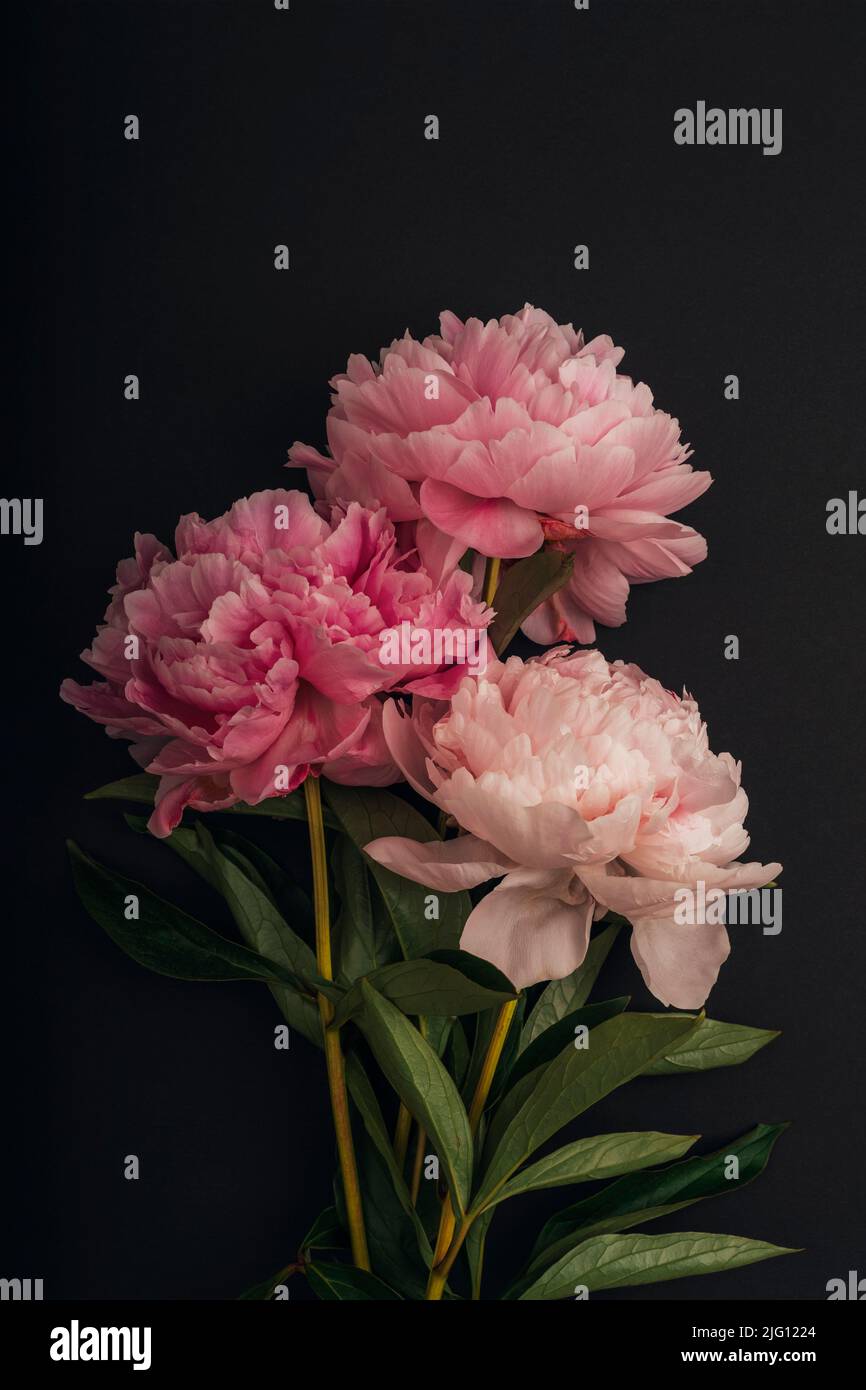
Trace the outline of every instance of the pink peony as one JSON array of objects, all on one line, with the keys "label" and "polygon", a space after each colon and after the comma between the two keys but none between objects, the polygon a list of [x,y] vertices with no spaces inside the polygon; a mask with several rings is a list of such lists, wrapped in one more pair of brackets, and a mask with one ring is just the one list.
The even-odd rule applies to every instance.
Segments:
[{"label": "pink peony", "polygon": [[457,570],[438,591],[423,568],[410,568],[397,551],[393,528],[382,510],[370,511],[354,503],[323,520],[301,492],[276,490],[238,501],[223,517],[204,523],[196,513],[181,518],[176,533],[177,559],[151,535],[136,535],[135,558],[121,562],[103,626],[83,658],[104,680],[87,687],[65,680],[61,696],[116,736],[134,739],[133,756],[161,779],[150,829],[164,836],[179,822],[185,805],[201,810],[226,808],[239,800],[252,804],[295,789],[313,769],[341,782],[380,786],[399,778],[382,738],[382,692],[394,689],[447,698],[469,668],[417,660],[434,651],[414,650],[402,665],[383,655],[382,635],[406,623],[411,633],[463,632],[477,638],[492,614],[469,597],[470,577]]},{"label": "pink peony", "polygon": [[468,831],[451,840],[423,844],[397,837],[378,839],[365,848],[375,860],[410,879],[443,891],[473,887],[495,877],[505,876],[468,916],[461,943],[465,949],[494,963],[519,987],[569,975],[584,960],[592,919],[610,908],[633,923],[632,952],[651,992],[664,1003],[687,1009],[702,1006],[730,949],[725,926],[708,922],[682,926],[675,913],[681,890],[744,889],[763,886],[780,871],[780,865],[735,862],[749,843],[743,825],[748,803],[740,784],[740,767],[729,754],[713,755],[695,701],[672,694],[634,665],[607,662],[596,650],[573,653],[562,647],[525,662],[516,657],[491,665],[480,679],[465,679],[448,706],[415,701],[410,719],[392,702],[385,711],[384,738],[410,784]]},{"label": "pink peony", "polygon": [[696,531],[667,517],[700,495],[711,484],[710,474],[692,470],[677,420],[654,408],[650,389],[615,371],[624,351],[603,335],[585,344],[582,334],[528,305],[519,313],[486,323],[443,313],[440,333],[419,343],[407,335],[382,351],[378,365],[359,355],[350,357],[345,375],[336,376],[327,427],[331,458],[297,442],[290,452],[291,463],[306,467],[316,496],[334,501],[378,499],[411,532],[405,544],[416,547],[431,574],[447,572],[467,548],[506,560],[529,556],[545,542],[574,552],[575,572],[566,587],[532,613],[523,630],[540,645],[559,640],[590,642],[595,637],[594,619],[612,627],[623,624],[630,583],[684,575],[706,555],[706,542]]}]

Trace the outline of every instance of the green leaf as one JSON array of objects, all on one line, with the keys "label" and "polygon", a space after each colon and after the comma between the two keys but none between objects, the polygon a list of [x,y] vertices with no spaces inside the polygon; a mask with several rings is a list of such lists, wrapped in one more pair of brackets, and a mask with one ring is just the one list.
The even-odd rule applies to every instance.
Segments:
[{"label": "green leaf", "polygon": [[[470,1014],[504,1003],[516,997],[504,977],[500,977],[507,989],[492,989],[475,982],[453,966],[431,958],[423,958],[394,963],[363,977],[405,1014],[449,1017]],[[336,1026],[341,1026],[364,1006],[359,980],[349,991],[338,1008],[335,1020]]]},{"label": "green leaf", "polygon": [[[435,893],[392,872],[365,856],[365,860],[380,890],[405,958],[410,959],[427,954],[437,948],[456,948],[472,905],[468,893]],[[322,790],[327,804],[344,831],[359,849],[378,837],[401,836],[424,842],[440,838],[429,822],[405,801],[385,790],[339,786],[322,779]],[[438,919],[428,918],[428,900],[432,897],[438,901]]]},{"label": "green leaf", "polygon": [[[254,885],[259,894],[274,902],[272,889],[280,888],[282,897],[290,901],[292,885],[287,881],[281,882],[274,875],[282,876],[282,871],[262,852],[257,852],[255,862],[247,857],[249,851],[258,849],[240,836],[218,830],[215,837],[197,833],[196,828],[177,827],[163,842],[176,852],[180,858],[222,896],[226,894],[219,870],[209,847],[209,839],[213,838],[222,850],[227,861]],[[286,1022],[317,1047],[323,1047],[321,1023],[317,1004],[309,994],[287,985],[271,983],[269,988]],[[279,963],[286,958],[283,953],[273,953],[248,930],[246,922],[233,913],[246,942],[255,949],[261,946],[263,954]],[[144,818],[126,815],[126,820],[137,832],[147,827]],[[304,911],[306,895],[297,889],[299,910]],[[306,908],[311,910],[307,899]]]},{"label": "green leaf", "polygon": [[372,891],[365,857],[346,835],[339,835],[335,840],[331,856],[331,865],[339,903],[333,933],[336,957],[339,963],[339,977],[348,984],[394,961],[399,955],[399,945],[378,890]]},{"label": "green leaf", "polygon": [[274,1292],[277,1286],[286,1282],[287,1277],[299,1272],[297,1265],[292,1263],[279,1271],[268,1279],[250,1288],[238,1296],[238,1301],[268,1301],[272,1300]]},{"label": "green leaf", "polygon": [[[239,802],[233,806],[212,814],[233,814],[262,816],[274,819],[307,820],[305,798],[302,788],[282,796],[274,796],[254,806]],[[104,799],[129,801],[152,806],[160,778],[146,772],[117,780],[86,794],[84,800]],[[336,828],[336,821],[325,812],[324,823],[330,828]]]},{"label": "green leaf", "polygon": [[594,1237],[563,1256],[521,1295],[523,1301],[555,1300],[572,1296],[576,1287],[584,1286],[591,1292],[620,1287],[642,1285],[696,1275],[728,1270],[796,1251],[739,1236],[689,1232],[678,1232],[659,1236],[611,1234]]},{"label": "green leaf", "polygon": [[779,1035],[778,1031],[757,1029],[735,1024],[721,1022],[706,1018],[692,1037],[664,1057],[657,1060],[648,1070],[647,1075],[657,1075],[699,1071],[737,1065],[747,1060]]},{"label": "green leaf", "polygon": [[414,1226],[419,1250],[429,1266],[432,1253],[425,1233],[418,1219],[401,1169],[396,1160],[391,1140],[377,1099],[361,1062],[355,1052],[349,1052],[345,1058],[346,1081],[350,1095],[360,1115],[367,1133],[378,1152],[386,1168],[391,1187],[404,1211]]},{"label": "green leaf", "polygon": [[254,882],[240,866],[219,850],[207,828],[199,821],[194,828],[218,885],[247,944],[306,983],[310,993],[318,989],[332,997],[342,997],[342,991],[327,985],[319,976],[316,958],[312,950],[287,924],[267,893]]},{"label": "green leaf", "polygon": [[160,779],[152,774],[142,773],[124,778],[105,785],[86,794],[84,800],[108,799],[128,801],[152,806]]},{"label": "green leaf", "polygon": [[364,1006],[357,1020],[386,1078],[418,1122],[429,1134],[435,1146],[450,1189],[455,1209],[460,1215],[466,1210],[472,1175],[473,1145],[467,1115],[453,1082],[434,1051],[402,1013],[366,981],[360,981]]},{"label": "green leaf", "polygon": [[[485,1061],[488,1049],[500,1015],[500,1008],[496,1007],[479,1014],[475,1026],[469,1065],[461,1089],[467,1105],[471,1104]],[[522,995],[511,1019],[485,1108],[490,1109],[501,1095],[517,1051],[525,1006],[525,995]]]},{"label": "green leaf", "polygon": [[[180,979],[210,981],[261,980],[302,987],[300,980],[287,969],[253,950],[227,940],[181,910],[159,898],[143,885],[106,869],[87,856],[74,842],[68,842],[74,880],[78,894],[90,915],[122,949],[136,961],[157,973]],[[125,899],[131,895],[138,897],[139,919],[128,921],[124,914]]]},{"label": "green leaf", "polygon": [[300,1250],[305,1251],[313,1249],[344,1249],[348,1243],[346,1233],[339,1218],[335,1206],[329,1206],[321,1212],[300,1244]]},{"label": "green leaf", "polygon": [[314,915],[312,902],[308,894],[300,885],[295,883],[277,862],[254,842],[219,823],[214,827],[213,837],[219,849],[228,857],[240,862],[238,856],[242,857],[244,869],[271,899],[283,917],[302,937],[310,942],[314,940]]},{"label": "green leaf", "polygon": [[475,1301],[480,1300],[483,1274],[484,1259],[487,1235],[496,1209],[492,1207],[480,1215],[472,1224],[464,1245],[464,1251],[470,1274],[471,1298]]},{"label": "green leaf", "polygon": [[465,1029],[459,1020],[455,1020],[447,1040],[446,1057],[448,1070],[454,1079],[459,1091],[463,1093],[470,1060],[470,1053]]},{"label": "green leaf", "polygon": [[526,618],[543,602],[564,586],[571,576],[574,568],[574,556],[566,552],[543,548],[530,556],[508,566],[503,572],[498,585],[493,605],[497,614],[489,630],[490,639],[497,654],[501,654]]},{"label": "green leaf", "polygon": [[[737,1190],[757,1177],[765,1167],[773,1147],[786,1125],[759,1125],[712,1154],[695,1156],[661,1170],[624,1177],[550,1218],[540,1233],[528,1267],[529,1274],[557,1259],[581,1239],[623,1229],[668,1215],[696,1201]],[[728,1176],[732,1156],[739,1162],[739,1178]]]},{"label": "green leaf", "polygon": [[697,1019],[678,1017],[670,1018],[627,1012],[609,1019],[590,1032],[588,1048],[565,1048],[550,1064],[529,1074],[520,1085],[533,1087],[504,1128],[491,1127],[490,1144],[494,1148],[475,1205],[481,1208],[537,1149],[577,1116],[618,1087],[643,1072],[651,1062],[668,1051],[696,1027]]},{"label": "green leaf", "polygon": [[386,1162],[382,1151],[368,1129],[356,1135],[356,1156],[362,1193],[365,1227],[372,1266],[378,1275],[405,1298],[423,1302],[432,1256],[430,1244],[416,1212],[410,1206],[408,1211],[392,1180],[392,1171]]},{"label": "green leaf", "polygon": [[308,1264],[305,1271],[310,1286],[319,1299],[332,1301],[367,1300],[400,1300],[400,1295],[373,1274],[352,1266],[317,1261]]},{"label": "green leaf", "polygon": [[520,1054],[510,1073],[509,1086],[513,1084],[539,1066],[553,1059],[563,1048],[574,1044],[576,1028],[583,1026],[591,1029],[626,1009],[631,997],[623,996],[618,998],[575,1009],[536,1037]]},{"label": "green leaf", "polygon": [[525,1192],[609,1178],[680,1157],[688,1150],[699,1136],[693,1135],[676,1135],[650,1131],[615,1133],[580,1139],[557,1150],[518,1172],[491,1200],[490,1206]]},{"label": "green leaf", "polygon": [[560,980],[550,982],[541,995],[526,1022],[521,1040],[521,1050],[525,1049],[535,1038],[574,1010],[584,1005],[620,930],[619,924],[607,927],[591,939],[584,961],[572,974]]}]

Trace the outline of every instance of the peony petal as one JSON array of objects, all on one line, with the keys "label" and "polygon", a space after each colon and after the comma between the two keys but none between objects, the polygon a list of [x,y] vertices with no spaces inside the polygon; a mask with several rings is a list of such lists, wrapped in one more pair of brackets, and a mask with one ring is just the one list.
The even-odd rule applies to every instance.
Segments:
[{"label": "peony petal", "polygon": [[536,517],[504,498],[480,499],[446,483],[428,479],[421,486],[420,503],[427,517],[443,531],[485,555],[503,558],[518,558],[528,556],[540,547],[544,538],[542,528]]},{"label": "peony petal", "polygon": [[502,971],[518,990],[547,980],[564,978],[575,970],[585,958],[595,905],[589,895],[577,902],[571,901],[568,886],[572,876],[566,873],[542,873],[511,874],[480,902],[467,919],[460,941],[462,949],[489,961]]},{"label": "peony petal", "polygon": [[671,919],[649,919],[639,923],[633,930],[631,945],[632,954],[650,991],[665,1005],[688,1010],[702,1008],[717,979],[719,971],[730,952],[730,942],[725,927],[719,924],[680,925]]},{"label": "peony petal", "polygon": [[501,877],[516,866],[499,854],[493,846],[470,835],[460,835],[455,840],[420,842],[404,837],[381,837],[364,846],[365,852],[378,863],[398,874],[422,885],[447,892],[475,887],[494,877]]}]

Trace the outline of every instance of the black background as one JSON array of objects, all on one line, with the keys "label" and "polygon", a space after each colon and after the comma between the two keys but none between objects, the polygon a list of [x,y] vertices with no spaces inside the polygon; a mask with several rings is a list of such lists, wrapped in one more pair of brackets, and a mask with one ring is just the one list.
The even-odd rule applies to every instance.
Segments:
[{"label": "black background", "polygon": [[[635,1082],[593,1112],[593,1126],[700,1131],[715,1145],[760,1121],[793,1120],[762,1178],[741,1192],[679,1213],[659,1228],[725,1230],[804,1248],[804,1253],[721,1276],[616,1293],[617,1298],[824,1298],[827,1279],[865,1270],[863,1184],[863,660],[861,606],[866,539],[826,535],[826,500],[865,486],[862,455],[863,8],[854,1],[595,0],[581,13],[567,0],[294,0],[286,14],[267,0],[115,3],[18,5],[8,47],[6,264],[17,309],[5,417],[4,495],[45,497],[45,542],[37,548],[3,536],[5,851],[5,1232],[0,1275],[44,1278],[46,1298],[230,1298],[286,1262],[330,1190],[331,1143],[321,1056],[298,1036],[288,1054],[273,1050],[274,1003],[259,986],[181,984],[141,971],[94,927],[72,894],[63,841],[71,833],[100,858],[139,874],[222,928],[225,917],[160,846],[131,837],[116,805],[81,804],[82,793],[131,770],[124,749],[56,699],[101,616],[114,566],[138,528],[170,540],[178,513],[219,514],[239,495],[282,483],[286,449],[295,438],[323,445],[328,376],[404,331],[433,332],[439,310],[497,317],[529,301],[626,346],[625,366],[677,416],[715,486],[683,516],[708,536],[711,556],[690,578],[633,590],[626,627],[598,632],[604,655],[633,659],[674,689],[686,684],[699,698],[714,746],[744,759],[754,857],[784,861],[784,932],[775,938],[742,928],[710,1002],[712,1016],[785,1031],[743,1069]],[[676,147],[672,112],[702,99],[710,105],[784,108],[784,149]],[[571,1199],[555,1192],[502,1210],[491,1236],[491,1279],[525,1252],[543,1214]],[[610,991],[650,1002],[622,941],[606,971]],[[302,840],[266,826],[262,838],[303,872]],[[289,244],[292,270],[274,271],[273,247]],[[123,400],[123,377],[140,375],[141,401]],[[574,244],[590,245],[590,270],[573,269]],[[140,142],[122,138],[127,113],[141,117]],[[127,1153],[140,1156],[141,1180],[123,1180]],[[723,659],[725,635],[740,636],[740,661]],[[424,140],[424,117],[440,116],[441,140]],[[723,399],[726,374],[739,375],[741,400]]]}]

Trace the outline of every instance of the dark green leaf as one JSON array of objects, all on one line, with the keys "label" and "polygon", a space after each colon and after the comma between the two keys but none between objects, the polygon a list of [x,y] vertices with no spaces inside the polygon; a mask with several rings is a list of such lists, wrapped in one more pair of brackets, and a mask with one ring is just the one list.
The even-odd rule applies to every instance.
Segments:
[{"label": "dark green leaf", "polygon": [[491,1199],[491,1206],[511,1197],[532,1191],[613,1177],[681,1157],[697,1139],[696,1135],[675,1135],[650,1131],[615,1133],[580,1139],[559,1149],[521,1170]]},{"label": "dark green leaf", "polygon": [[[209,844],[212,838],[221,849],[227,862],[248,879],[259,897],[269,898],[277,912],[269,885],[264,876],[266,855],[257,854],[256,862],[246,856],[249,850],[257,848],[241,837],[218,830],[215,837],[198,833],[196,828],[177,827],[164,842],[222,896],[226,896],[224,884]],[[318,1047],[322,1047],[321,1023],[317,1005],[308,993],[282,984],[270,984],[269,988],[287,1023]],[[272,952],[264,939],[258,940],[246,920],[232,913],[247,944],[278,963],[286,962],[285,953]],[[127,816],[127,820],[137,831],[145,824],[143,818]],[[298,906],[303,911],[305,895],[298,890]],[[287,896],[291,887],[287,882],[282,887],[283,895]],[[282,874],[273,861],[269,861],[277,875]]]},{"label": "dark green leaf", "polygon": [[[678,1017],[668,1018],[627,1012],[609,1019],[590,1032],[588,1048],[565,1048],[550,1064],[528,1075],[517,1089],[532,1082],[532,1090],[498,1136],[475,1205],[483,1206],[533,1153],[564,1126],[616,1088],[642,1073],[655,1058],[664,1054],[696,1027],[697,1019]],[[494,1144],[494,1132],[491,1128],[490,1144]]]},{"label": "dark green leaf", "polygon": [[406,1299],[423,1301],[432,1255],[429,1242],[416,1212],[410,1206],[408,1211],[394,1187],[391,1169],[368,1129],[356,1134],[356,1155],[361,1186],[365,1226],[372,1266],[375,1272]]},{"label": "dark green leaf", "polygon": [[[410,959],[427,954],[437,948],[456,948],[471,906],[468,893],[438,893],[401,877],[364,856],[381,893],[405,958]],[[349,838],[361,850],[374,839],[387,836],[402,836],[425,842],[439,838],[435,829],[404,800],[385,790],[339,786],[322,779],[322,791],[328,806]],[[438,910],[438,917],[430,915]]]},{"label": "dark green leaf", "polygon": [[300,1251],[345,1248],[348,1243],[346,1234],[334,1206],[329,1206],[321,1212],[300,1244]]},{"label": "dark green leaf", "polygon": [[525,1049],[535,1038],[565,1016],[585,1004],[601,969],[619,932],[619,924],[607,927],[591,939],[584,961],[571,975],[548,984],[531,1012],[523,1031],[521,1042],[521,1050]]},{"label": "dark green leaf", "polygon": [[489,631],[490,640],[497,654],[501,654],[526,618],[543,602],[564,586],[573,573],[574,555],[551,549],[542,549],[528,557],[508,566],[503,572],[498,585],[493,606],[497,613]]},{"label": "dark green leaf", "polygon": [[259,887],[237,862],[233,862],[219,850],[206,827],[199,821],[194,828],[218,885],[247,944],[271,960],[283,966],[295,976],[307,983],[309,993],[318,988],[332,998],[342,998],[342,991],[334,986],[328,987],[319,975],[316,958],[309,946],[298,936],[284,920],[266,891]]},{"label": "dark green leaf", "polygon": [[331,863],[339,905],[334,927],[335,955],[339,962],[339,977],[347,984],[392,962],[400,955],[399,944],[378,890],[371,887],[366,859],[346,835],[336,836],[331,856]]},{"label": "dark green leaf", "polygon": [[[255,951],[225,939],[179,909],[159,898],[143,885],[107,870],[81,851],[72,841],[68,844],[77,892],[90,915],[128,955],[151,970],[175,978],[206,981],[261,980],[302,987],[300,980],[287,969]],[[135,895],[139,905],[139,920],[127,920],[124,914],[125,899]]]},{"label": "dark green leaf", "polygon": [[348,1090],[372,1142],[378,1151],[387,1171],[390,1185],[405,1213],[409,1218],[414,1228],[419,1250],[429,1265],[431,1253],[427,1238],[417,1218],[403,1174],[396,1160],[391,1140],[377,1099],[361,1062],[355,1051],[346,1055],[346,1078]]},{"label": "dark green leaf", "polygon": [[[395,962],[364,978],[404,1013],[409,1015],[458,1016],[500,1005],[515,997],[514,993],[491,989],[476,983],[451,965],[428,958]],[[335,1021],[340,1027],[364,1005],[359,981],[349,991],[339,1006]]]},{"label": "dark green leaf", "polygon": [[576,1009],[538,1035],[519,1055],[509,1075],[509,1085],[513,1085],[525,1075],[557,1056],[563,1048],[574,1044],[576,1028],[581,1027],[591,1029],[626,1009],[631,999],[625,996]]},{"label": "dark green leaf", "polygon": [[112,782],[86,794],[84,799],[89,800],[101,799],[122,800],[153,806],[156,789],[159,785],[160,778],[146,773],[141,773]]},{"label": "dark green leaf", "polygon": [[[90,800],[99,799],[124,800],[152,806],[160,778],[148,773],[141,773],[117,780],[86,794],[84,799]],[[254,806],[239,802],[217,813],[262,816],[275,819],[287,819],[307,821],[305,799],[302,788],[283,796],[274,796]],[[336,829],[336,822],[326,812],[324,818],[325,826]]]},{"label": "dark green leaf", "polygon": [[468,1198],[472,1173],[473,1147],[467,1115],[453,1082],[434,1051],[402,1013],[367,982],[360,981],[364,1004],[358,1021],[382,1071],[397,1094],[433,1141],[449,1186],[456,1211],[463,1214]]},{"label": "dark green leaf", "polygon": [[239,1301],[271,1301],[275,1290],[278,1285],[285,1284],[292,1275],[299,1272],[297,1265],[293,1263],[283,1268],[270,1278],[252,1287],[237,1297]]},{"label": "dark green leaf", "polygon": [[475,1302],[481,1298],[481,1292],[486,1241],[490,1226],[496,1209],[492,1207],[480,1215],[473,1223],[465,1242],[464,1251],[469,1270],[471,1291],[471,1297]]},{"label": "dark green leaf", "polygon": [[[599,1234],[622,1230],[672,1213],[699,1200],[737,1190],[757,1177],[765,1167],[775,1142],[786,1125],[759,1125],[723,1148],[708,1155],[698,1155],[657,1171],[636,1173],[619,1179],[593,1195],[567,1208],[550,1219],[540,1233],[529,1266],[530,1273],[553,1262],[580,1240]],[[728,1176],[731,1158],[736,1158],[739,1166],[739,1177]]]},{"label": "dark green leaf", "polygon": [[456,1020],[452,1028],[447,1042],[446,1057],[448,1070],[454,1079],[459,1091],[463,1094],[465,1081],[470,1061],[470,1053],[465,1029],[460,1021]]},{"label": "dark green leaf", "polygon": [[317,1261],[306,1266],[306,1275],[310,1286],[319,1299],[332,1301],[363,1300],[369,1301],[390,1300],[400,1300],[400,1296],[375,1275],[352,1266]]}]

